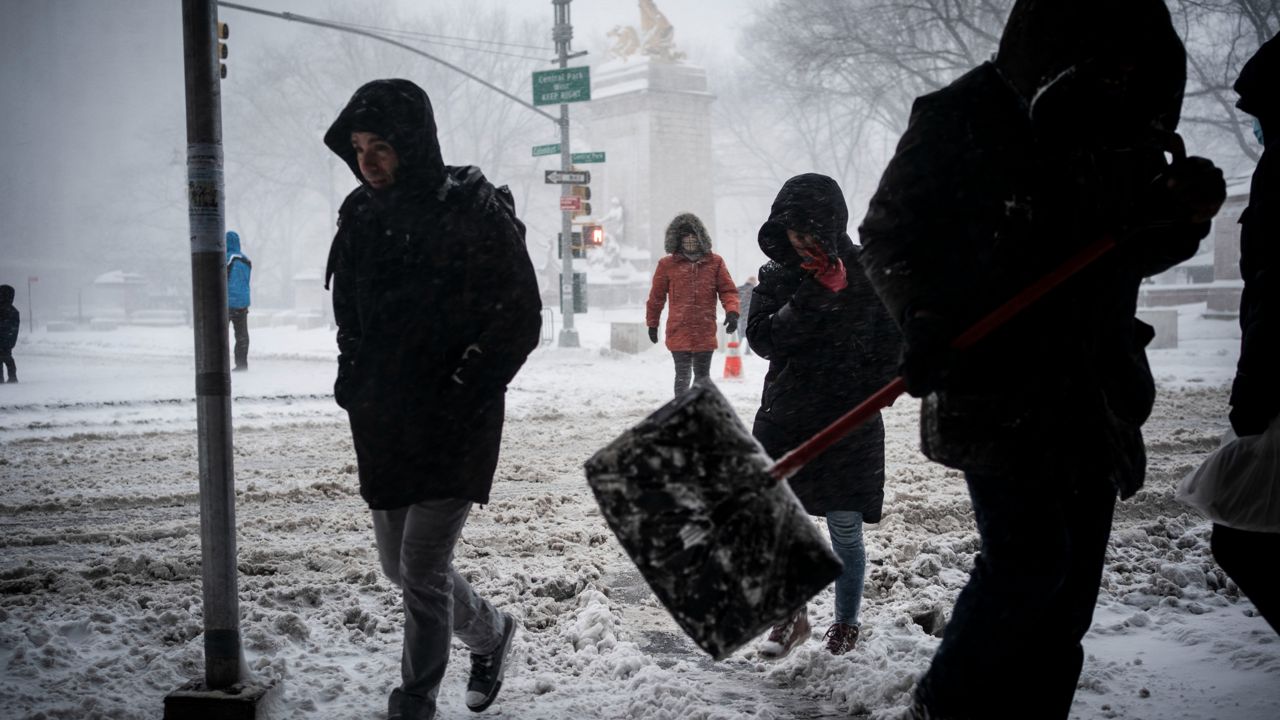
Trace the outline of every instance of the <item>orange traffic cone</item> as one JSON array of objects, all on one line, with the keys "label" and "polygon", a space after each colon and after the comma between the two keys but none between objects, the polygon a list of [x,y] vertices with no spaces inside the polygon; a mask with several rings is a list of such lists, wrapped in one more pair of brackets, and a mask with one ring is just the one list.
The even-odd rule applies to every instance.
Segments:
[{"label": "orange traffic cone", "polygon": [[742,361],[739,350],[739,343],[736,341],[729,341],[726,346],[727,350],[725,361],[723,378],[742,378]]}]

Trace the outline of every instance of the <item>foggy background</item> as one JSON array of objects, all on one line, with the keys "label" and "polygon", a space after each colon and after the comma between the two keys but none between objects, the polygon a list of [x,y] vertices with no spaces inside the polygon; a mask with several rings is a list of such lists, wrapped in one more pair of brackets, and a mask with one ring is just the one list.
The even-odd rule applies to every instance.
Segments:
[{"label": "foggy background", "polygon": [[[0,180],[0,281],[16,286],[22,312],[31,301],[37,324],[91,312],[93,280],[108,272],[138,273],[146,283],[140,307],[187,309],[191,300],[185,193],[185,133],[180,3],[170,0],[5,0],[0,35],[0,131],[12,153]],[[658,0],[689,63],[707,68],[712,91],[717,250],[739,283],[764,261],[754,238],[777,188],[790,175],[812,171],[833,175],[848,194],[853,232],[917,94],[936,89],[990,56],[1012,0],[965,1],[941,4],[964,20],[875,0]],[[434,63],[378,41],[220,7],[219,18],[231,25],[229,75],[222,84],[227,228],[238,231],[254,264],[254,307],[288,307],[293,301],[295,278],[322,271],[337,206],[357,180],[322,144],[321,135],[357,86],[373,78],[406,77],[426,88],[435,106],[446,163],[479,165],[495,184],[510,184],[528,229],[529,251],[540,271],[559,226],[558,187],[543,185],[542,171],[558,166],[558,157],[532,158],[530,146],[559,141],[554,123]],[[550,0],[416,2],[247,0],[243,4],[366,26],[420,47],[528,99],[531,71],[552,68]],[[1192,152],[1205,153],[1237,179],[1248,177],[1258,150],[1230,87],[1242,63],[1280,24],[1276,2],[1171,0],[1170,6],[1191,56],[1183,129]],[[572,5],[575,49],[591,53],[571,65],[602,62],[611,26],[640,24],[635,0],[579,0]],[[572,104],[576,151],[608,148],[580,147],[589,103]]]}]

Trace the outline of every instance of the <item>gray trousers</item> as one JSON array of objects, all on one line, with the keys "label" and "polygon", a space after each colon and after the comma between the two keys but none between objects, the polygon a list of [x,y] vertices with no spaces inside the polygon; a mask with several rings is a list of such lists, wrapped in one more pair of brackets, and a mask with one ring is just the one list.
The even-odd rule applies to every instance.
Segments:
[{"label": "gray trousers", "polygon": [[401,685],[392,692],[388,707],[389,717],[407,720],[429,720],[434,717],[438,692],[449,658],[451,637],[454,633],[476,654],[488,654],[497,650],[502,638],[503,619],[491,603],[481,597],[451,566],[453,551],[471,508],[471,501],[454,499],[424,501],[404,508],[371,511],[381,567],[389,579],[403,590],[405,620]]}]

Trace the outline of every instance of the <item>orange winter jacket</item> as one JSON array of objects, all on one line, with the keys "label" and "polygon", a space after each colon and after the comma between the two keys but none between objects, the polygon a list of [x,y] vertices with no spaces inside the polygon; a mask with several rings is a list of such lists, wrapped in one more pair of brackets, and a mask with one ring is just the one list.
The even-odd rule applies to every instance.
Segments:
[{"label": "orange winter jacket", "polygon": [[694,261],[680,253],[664,256],[656,268],[646,308],[646,323],[648,327],[657,327],[664,305],[670,299],[666,328],[666,347],[672,351],[713,351],[717,346],[716,299],[717,295],[726,312],[739,313],[739,299],[737,290],[721,256],[707,252]]}]

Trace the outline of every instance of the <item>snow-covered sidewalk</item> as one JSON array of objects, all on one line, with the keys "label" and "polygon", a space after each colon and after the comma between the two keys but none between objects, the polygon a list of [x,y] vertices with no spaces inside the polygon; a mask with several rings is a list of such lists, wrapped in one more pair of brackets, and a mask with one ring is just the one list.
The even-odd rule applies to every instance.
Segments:
[{"label": "snow-covered sidewalk", "polygon": [[[866,532],[870,558],[863,638],[851,655],[831,658],[815,638],[781,663],[766,663],[750,647],[717,664],[697,651],[656,603],[597,512],[580,467],[587,456],[669,398],[671,357],[659,348],[634,356],[607,350],[608,320],[632,319],[616,311],[579,318],[584,348],[537,350],[508,393],[508,424],[492,503],[473,512],[456,563],[485,595],[523,620],[513,668],[491,716],[514,718],[896,718],[938,641],[912,618],[950,608],[971,564],[977,543],[962,478],[918,455],[916,402],[902,400],[886,414],[889,473],[885,521]],[[0,388],[0,704],[15,718],[157,718],[165,694],[202,672],[196,456],[190,328],[124,328],[112,333],[42,333],[26,338],[17,350],[22,383]],[[250,372],[233,376],[242,631],[250,668],[280,684],[279,718],[377,719],[398,673],[401,614],[397,594],[378,571],[368,512],[357,495],[348,428],[329,395],[334,369],[331,331],[255,328]],[[1147,432],[1151,463],[1147,487],[1119,510],[1073,718],[1280,718],[1280,641],[1211,561],[1206,523],[1173,502],[1173,486],[1218,442],[1239,338],[1233,323],[1201,320],[1189,307],[1180,322],[1181,347],[1151,352],[1162,395]],[[744,380],[720,384],[746,421],[755,411],[765,363],[747,355]],[[441,718],[464,718],[465,651],[458,646],[442,691]],[[830,589],[811,604],[816,635],[832,620]]]}]

